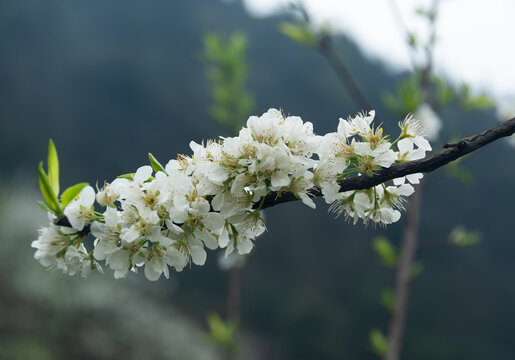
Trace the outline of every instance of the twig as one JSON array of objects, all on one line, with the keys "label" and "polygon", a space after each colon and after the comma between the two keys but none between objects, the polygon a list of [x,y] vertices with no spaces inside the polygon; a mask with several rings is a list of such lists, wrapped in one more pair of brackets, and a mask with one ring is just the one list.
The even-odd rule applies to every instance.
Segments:
[{"label": "twig", "polygon": [[[415,194],[407,201],[408,212],[402,239],[401,253],[396,273],[395,286],[395,307],[390,319],[389,329],[387,337],[388,345],[384,360],[399,360],[401,354],[402,348],[403,337],[405,329],[411,281],[411,273],[416,254],[416,250],[418,243],[418,226],[421,216],[423,196],[422,191],[423,181],[421,181]],[[420,86],[423,91],[424,102],[431,105],[432,101],[431,91],[431,77],[433,66],[433,52],[436,36],[436,12],[438,8],[438,0],[433,0],[429,40],[425,47],[426,59],[425,66],[419,71],[420,81]],[[414,62],[413,53],[410,52],[412,63],[416,69],[416,63]],[[390,0],[394,7],[396,6],[395,0]]]},{"label": "twig", "polygon": [[[482,132],[458,141],[463,145],[449,148],[436,154],[424,158],[419,160],[401,163],[395,163],[390,167],[379,170],[372,176],[363,175],[351,178],[345,179],[339,182],[341,188],[340,191],[360,190],[367,189],[393,179],[420,172],[427,173],[431,172],[500,138],[512,135],[515,131],[515,118],[499,124],[488,129]],[[279,196],[275,191],[266,197],[262,208],[268,208],[279,204],[298,200],[293,193],[284,193]],[[314,188],[311,192],[314,197],[319,197],[323,195],[318,188]]]},{"label": "twig", "polygon": [[[401,163],[396,163],[388,168],[383,168],[375,172],[373,176],[362,175],[355,177],[345,179],[339,182],[341,192],[346,191],[367,189],[385,182],[391,180],[414,173],[428,173],[433,171],[488,144],[501,138],[509,136],[515,133],[515,117],[490,128],[482,132],[460,140],[461,146],[453,146],[436,154],[418,160]],[[282,193],[280,197],[277,192],[273,192],[265,197],[263,204],[262,209],[269,208],[280,204],[298,200],[293,193]],[[62,226],[71,227],[67,217],[55,219],[54,224]],[[317,197],[323,196],[319,188],[314,187],[311,192],[312,196]],[[86,225],[81,233],[89,233],[89,226]]]},{"label": "twig", "polygon": [[[316,47],[329,63],[337,75],[350,98],[361,111],[368,111],[376,108],[370,105],[370,103],[362,92],[349,71],[344,62],[337,54],[334,49],[332,39],[330,35],[325,32],[318,40]],[[306,24],[311,24],[311,19],[308,12],[302,3],[303,2],[297,1],[295,7],[300,13]],[[378,120],[377,115],[375,120]]]},{"label": "twig", "polygon": [[[407,35],[409,35],[409,31],[406,24],[404,20],[404,18],[400,10],[396,1],[394,0],[389,0],[388,2],[390,6],[391,11],[394,18],[398,27],[401,32],[402,36]],[[407,48],[411,64],[413,69],[417,69],[417,65],[412,51],[410,47]]]},{"label": "twig", "polygon": [[243,268],[238,267],[234,267],[228,270],[228,284],[226,304],[227,308],[227,320],[232,322],[239,325],[241,309],[240,305],[241,301],[242,269]]},{"label": "twig", "polygon": [[396,274],[395,285],[395,306],[391,315],[388,333],[388,348],[385,357],[386,360],[398,360],[401,352],[405,326],[412,276],[412,270],[418,242],[418,225],[421,213],[422,193],[423,182],[415,186],[415,192],[411,198],[407,205],[406,223],[404,229],[400,256]]}]

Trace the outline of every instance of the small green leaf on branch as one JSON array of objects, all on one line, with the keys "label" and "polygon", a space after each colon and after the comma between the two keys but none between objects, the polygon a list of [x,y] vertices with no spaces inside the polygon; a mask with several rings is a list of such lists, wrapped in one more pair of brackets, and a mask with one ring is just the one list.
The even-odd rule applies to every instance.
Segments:
[{"label": "small green leaf on branch", "polygon": [[49,139],[48,152],[48,176],[50,184],[56,196],[59,194],[59,163],[56,149],[52,139]]},{"label": "small green leaf on branch", "polygon": [[380,259],[382,264],[386,266],[393,267],[397,266],[398,257],[397,252],[395,248],[391,242],[384,236],[378,236],[373,239],[373,245],[372,243],[373,248],[377,254]]},{"label": "small green leaf on branch", "polygon": [[314,46],[318,43],[317,36],[309,28],[307,24],[295,24],[288,22],[282,22],[279,26],[280,31],[291,39],[299,43],[310,46]]},{"label": "small green leaf on branch", "polygon": [[129,173],[125,174],[117,176],[117,178],[127,179],[132,181],[134,178],[135,173]]},{"label": "small green leaf on branch", "polygon": [[394,311],[395,305],[395,295],[393,290],[391,289],[386,289],[382,291],[380,299],[380,304],[389,312],[387,313],[391,313]]},{"label": "small green leaf on branch", "polygon": [[374,329],[369,332],[369,344],[370,342],[371,351],[375,354],[381,357],[385,355],[388,349],[388,341],[386,337],[381,330],[377,329]]},{"label": "small green leaf on branch", "polygon": [[63,209],[73,200],[79,195],[83,188],[89,185],[88,183],[79,183],[77,184],[72,186],[68,188],[62,193],[61,198],[61,205]]},{"label": "small green leaf on branch", "polygon": [[54,214],[58,215],[61,211],[57,197],[50,183],[49,177],[45,172],[43,168],[43,162],[40,162],[38,167],[39,183],[40,189],[44,199],[49,208],[51,209]]},{"label": "small green leaf on branch", "polygon": [[153,169],[156,173],[159,171],[163,172],[168,175],[165,170],[164,168],[154,156],[150,153],[148,153],[148,155],[151,165]]},{"label": "small green leaf on branch", "polygon": [[221,346],[230,352],[234,352],[236,348],[235,334],[236,332],[236,326],[232,321],[224,322],[221,318],[217,313],[212,313],[207,316],[207,321],[210,332],[210,337],[212,341]]},{"label": "small green leaf on branch", "polygon": [[449,241],[453,246],[460,247],[467,247],[475,245],[480,242],[482,237],[480,232],[476,231],[468,231],[463,225],[458,225],[453,229],[449,235]]}]

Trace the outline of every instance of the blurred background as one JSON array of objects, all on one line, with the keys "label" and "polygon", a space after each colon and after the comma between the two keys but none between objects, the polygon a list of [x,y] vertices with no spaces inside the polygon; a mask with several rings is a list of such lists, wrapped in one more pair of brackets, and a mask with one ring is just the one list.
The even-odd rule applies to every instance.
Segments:
[{"label": "blurred background", "polygon": [[[509,1],[498,3],[455,1],[441,1],[442,32],[429,2],[403,1],[396,4],[378,0],[366,10],[372,15],[347,12],[352,6],[307,5],[287,8],[270,1],[225,1],[207,0],[142,2],[136,0],[82,1],[1,0],[0,5],[0,329],[0,359],[227,359],[227,347],[238,349],[228,358],[249,359],[376,359],[384,353],[395,270],[405,219],[385,229],[351,225],[327,212],[328,207],[318,200],[316,211],[294,202],[266,210],[267,232],[256,241],[256,247],[239,272],[241,283],[238,330],[226,342],[220,334],[229,324],[205,319],[213,312],[225,319],[228,277],[218,264],[216,253],[211,253],[205,267],[195,267],[152,284],[141,274],[115,281],[110,270],[84,279],[47,271],[33,259],[32,241],[47,220],[38,204],[37,163],[45,159],[48,139],[53,138],[60,156],[62,187],[85,181],[99,185],[148,163],[148,151],[164,163],[179,153],[190,154],[189,142],[232,135],[251,113],[259,115],[274,107],[312,122],[318,134],[335,131],[339,119],[366,109],[359,97],[374,109],[386,127],[396,138],[397,122],[427,103],[442,125],[432,144],[437,152],[442,143],[473,134],[496,124],[506,113],[505,99],[514,94],[504,80],[514,78],[513,68],[505,65],[504,44],[496,56],[487,36],[450,41],[453,33],[446,29],[445,3],[463,11],[463,21],[491,25],[488,11],[466,11],[480,6],[514,12]],[[508,141],[497,141],[460,162],[427,176],[418,234],[419,238],[402,353],[402,359],[513,359],[515,355],[515,248],[513,227],[515,195],[515,151]],[[480,55],[490,54],[490,64],[462,62],[463,76],[438,53],[441,42],[442,52],[472,43]],[[347,21],[336,13],[371,24],[367,34]],[[493,38],[514,32],[499,19]],[[377,25],[376,18],[389,18],[395,30]],[[427,50],[435,52],[428,68]],[[375,44],[382,31],[389,36]],[[424,69],[431,70],[424,84]]]}]

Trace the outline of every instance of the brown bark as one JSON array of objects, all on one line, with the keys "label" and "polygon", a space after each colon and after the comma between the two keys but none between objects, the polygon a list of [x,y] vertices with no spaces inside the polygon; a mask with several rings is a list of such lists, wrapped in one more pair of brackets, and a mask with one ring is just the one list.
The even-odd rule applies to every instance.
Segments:
[{"label": "brown bark", "polygon": [[[445,150],[431,156],[426,157],[422,159],[403,163],[395,163],[391,167],[378,170],[371,176],[363,175],[351,178],[345,179],[339,182],[341,187],[340,191],[358,190],[367,189],[393,179],[407,175],[421,172],[426,173],[431,172],[445,165],[490,143],[503,137],[509,136],[515,133],[515,117],[509,120],[492,127],[482,132],[453,143],[449,143],[444,145]],[[293,193],[282,193],[280,198],[276,192],[272,192],[271,194],[267,195],[263,203],[262,209],[272,207],[279,204],[298,200]],[[55,224],[63,226],[71,226],[67,218],[63,217],[55,220]],[[321,192],[318,188],[314,188],[311,192],[312,196],[317,197],[323,196]],[[86,235],[89,231],[89,225],[80,233]]]},{"label": "brown bark", "polygon": [[242,268],[235,267],[228,270],[227,299],[226,308],[227,316],[227,320],[232,322],[238,324],[240,319],[240,306],[241,298]]},{"label": "brown bark", "polygon": [[[515,133],[515,118],[511,119],[472,136],[462,139],[457,142],[444,145],[445,150],[431,156],[428,156],[422,159],[403,163],[396,163],[388,168],[383,168],[375,172],[373,176],[363,175],[351,178],[345,179],[339,182],[341,188],[340,191],[358,190],[367,189],[393,179],[407,175],[417,173],[429,173],[439,168],[496,140],[503,137],[509,136]],[[283,193],[280,198],[277,193],[273,192],[266,197],[262,208],[268,208],[279,204],[297,200],[294,194],[290,193]],[[314,197],[322,196],[321,190],[314,188],[311,192]]]},{"label": "brown bark", "polygon": [[421,213],[422,191],[422,182],[415,186],[415,192],[408,203],[406,217],[406,221],[401,248],[402,249],[397,267],[395,283],[395,305],[394,310],[391,316],[388,334],[388,349],[384,359],[387,360],[398,360],[401,352],[410,291],[410,286],[412,278],[412,270],[414,262],[417,245],[418,229],[418,225]]}]

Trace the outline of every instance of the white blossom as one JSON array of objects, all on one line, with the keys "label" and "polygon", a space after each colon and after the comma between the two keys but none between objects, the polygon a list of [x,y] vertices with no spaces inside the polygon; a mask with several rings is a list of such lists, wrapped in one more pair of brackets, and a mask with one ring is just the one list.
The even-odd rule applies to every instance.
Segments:
[{"label": "white blossom", "polygon": [[64,210],[64,214],[68,219],[73,228],[80,231],[83,230],[85,224],[95,216],[92,208],[95,201],[95,194],[94,189],[90,186],[86,186],[81,192],[77,198],[69,203]]},{"label": "white blossom", "polygon": [[[147,279],[154,281],[162,277],[169,278],[171,269],[181,272],[188,264],[205,265],[207,250],[224,249],[225,263],[236,266],[253,250],[256,240],[266,229],[262,214],[263,202],[272,195],[292,194],[306,205],[315,209],[312,194],[322,195],[326,203],[331,204],[330,210],[355,223],[386,225],[399,220],[405,197],[410,196],[414,190],[412,185],[420,181],[422,174],[412,174],[393,180],[393,184],[382,184],[366,190],[341,191],[340,181],[357,176],[372,176],[378,169],[390,167],[393,163],[417,160],[424,157],[431,147],[424,136],[424,129],[420,122],[409,116],[400,123],[401,134],[393,143],[380,126],[373,126],[374,112],[362,113],[346,120],[340,119],[336,131],[320,137],[314,133],[312,124],[296,116],[284,116],[280,110],[271,109],[260,116],[251,116],[237,136],[202,142],[189,142],[193,155],[180,155],[155,171],[149,166],[141,166],[135,172],[116,179],[97,191],[88,185],[63,211],[72,227],[54,225],[55,217],[51,217],[49,226],[40,230],[39,238],[31,243],[36,250],[35,257],[43,266],[85,276],[93,270],[102,271],[98,261],[104,261],[117,279],[126,277],[128,273],[142,270]],[[82,241],[89,231],[95,238],[93,243]],[[106,210],[96,212],[94,206],[95,201]]]}]

